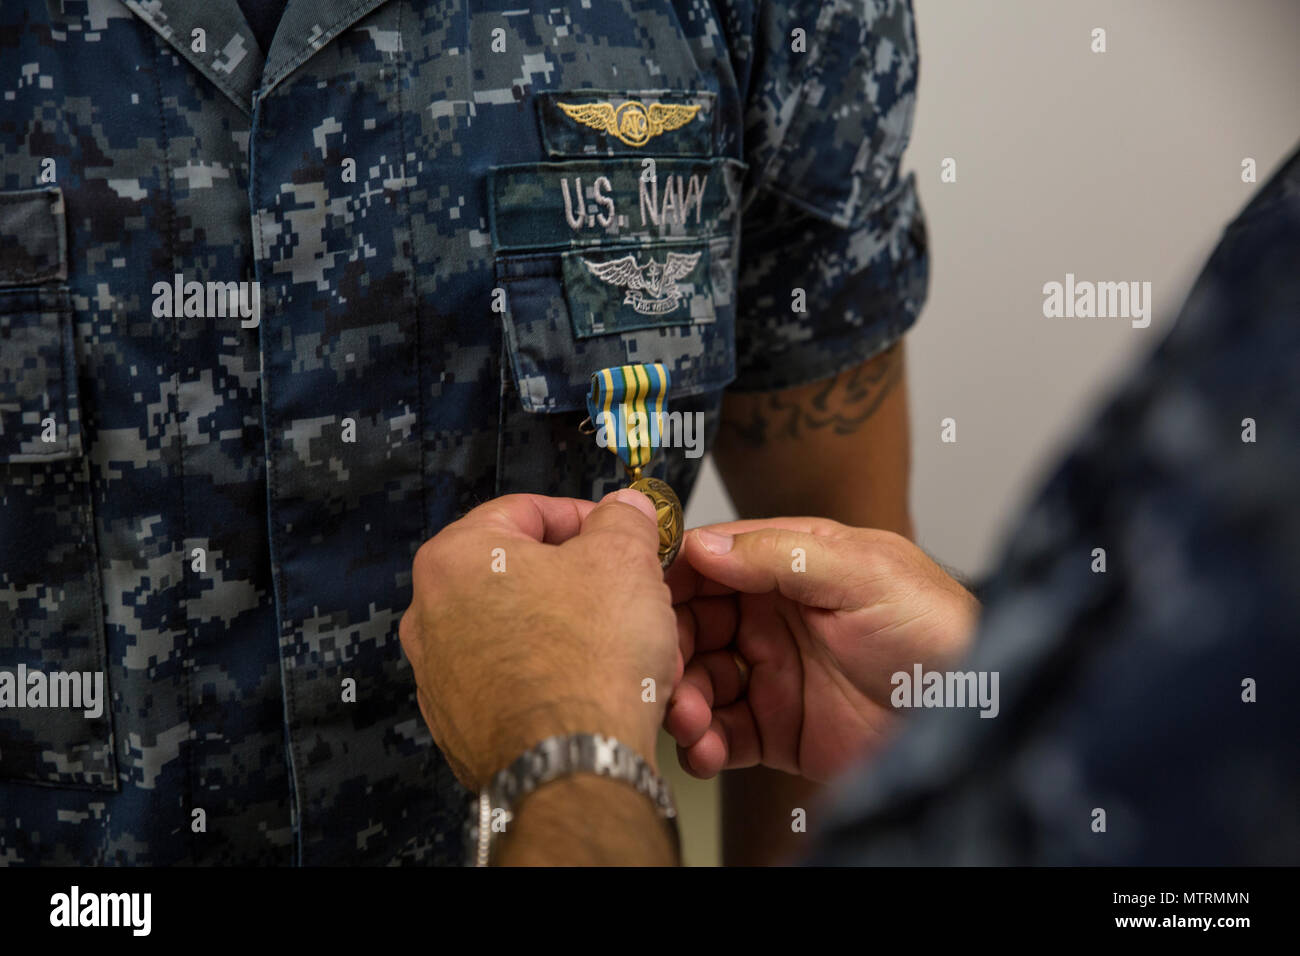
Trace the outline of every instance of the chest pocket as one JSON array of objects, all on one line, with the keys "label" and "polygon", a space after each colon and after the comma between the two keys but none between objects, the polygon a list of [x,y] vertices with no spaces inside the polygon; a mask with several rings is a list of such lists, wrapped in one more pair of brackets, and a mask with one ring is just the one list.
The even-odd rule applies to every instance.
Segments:
[{"label": "chest pocket", "polygon": [[[495,166],[488,175],[488,199],[498,294],[502,299],[508,386],[502,402],[504,444],[534,441],[557,447],[561,454],[538,475],[512,473],[508,460],[501,463],[500,491],[534,490],[588,496],[598,491],[578,471],[609,463],[582,448],[568,415],[561,425],[518,418],[516,407],[529,416],[583,412],[591,374],[600,368],[631,363],[662,363],[672,372],[671,408],[714,406],[735,373],[735,270],[743,162],[713,155],[712,95],[662,91],[633,94],[586,90],[579,93],[541,93],[537,102],[543,143],[551,161]],[[537,463],[540,448],[514,457]],[[552,479],[561,472],[569,476],[557,486]]]},{"label": "chest pocket", "polygon": [[89,468],[83,449],[67,266],[63,197],[57,188],[0,193],[0,779],[116,790],[100,587],[90,500]]}]

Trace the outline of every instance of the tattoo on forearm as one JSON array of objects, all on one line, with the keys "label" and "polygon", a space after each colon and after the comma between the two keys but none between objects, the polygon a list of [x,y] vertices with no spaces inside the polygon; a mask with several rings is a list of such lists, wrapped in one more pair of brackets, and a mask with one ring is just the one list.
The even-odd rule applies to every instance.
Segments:
[{"label": "tattoo on forearm", "polygon": [[823,383],[810,395],[807,389],[789,389],[770,393],[755,401],[742,420],[724,419],[722,427],[725,436],[755,448],[777,438],[798,439],[811,432],[831,430],[838,435],[852,435],[868,421],[901,380],[903,367],[900,344],[896,344],[880,355]]}]

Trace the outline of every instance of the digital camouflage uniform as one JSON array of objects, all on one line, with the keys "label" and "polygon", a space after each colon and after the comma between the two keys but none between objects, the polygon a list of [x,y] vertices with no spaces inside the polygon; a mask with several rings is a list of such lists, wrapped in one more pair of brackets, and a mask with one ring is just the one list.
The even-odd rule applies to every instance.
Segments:
[{"label": "digital camouflage uniform", "polygon": [[[928,264],[914,184],[897,169],[911,126],[917,63],[910,6],[894,0],[644,0],[563,3],[291,0],[265,54],[232,0],[5,0],[0,15],[0,670],[104,671],[110,703],[98,720],[68,710],[0,709],[0,863],[391,863],[460,861],[464,795],[429,739],[397,637],[416,547],[468,507],[508,491],[596,498],[622,479],[614,458],[578,432],[588,378],[597,367],[662,361],[672,373],[671,410],[704,412],[711,439],[724,387],[764,390],[824,378],[882,352],[916,319]],[[190,297],[184,283],[259,282],[260,315],[242,321],[221,298]],[[675,448],[653,470],[685,493],[700,464]],[[167,287],[177,280],[184,296],[169,315]]]},{"label": "digital camouflage uniform", "polygon": [[[999,672],[1000,713],[981,719],[976,710],[936,709],[911,713],[898,746],[844,781],[824,819],[816,862],[825,864],[1130,865],[1300,865],[1300,692],[1300,285],[1300,158],[1297,152],[1226,231],[1168,337],[1088,429],[1011,535],[1003,564],[992,580],[973,655],[960,669]],[[1094,570],[1098,547],[1105,550],[1105,572]]]}]

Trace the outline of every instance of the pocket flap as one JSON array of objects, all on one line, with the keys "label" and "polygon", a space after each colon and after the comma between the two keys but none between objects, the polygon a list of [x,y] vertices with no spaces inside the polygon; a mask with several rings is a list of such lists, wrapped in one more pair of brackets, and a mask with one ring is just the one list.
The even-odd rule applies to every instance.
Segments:
[{"label": "pocket flap", "polygon": [[709,246],[704,242],[685,245],[655,245],[629,249],[566,252],[562,255],[564,285],[575,337],[580,338],[688,323],[695,325],[713,323],[715,316],[711,291]]},{"label": "pocket flap", "polygon": [[[734,322],[728,289],[727,239],[697,244],[656,244],[623,249],[577,250],[558,256],[509,257],[498,260],[498,279],[508,288],[505,324],[506,342],[521,403],[530,413],[584,410],[591,374],[601,368],[627,364],[662,362],[672,375],[670,399],[721,389],[735,378]],[[672,281],[617,281],[668,263],[668,255],[682,256],[674,269],[685,274]]]},{"label": "pocket flap", "polygon": [[662,362],[672,375],[671,399],[722,390],[735,377],[733,256],[737,238],[738,204],[745,165],[727,158],[692,159],[615,157],[608,159],[497,166],[489,171],[488,198],[497,279],[506,289],[505,337],[520,402],[529,413],[584,410],[590,375],[601,367]]}]

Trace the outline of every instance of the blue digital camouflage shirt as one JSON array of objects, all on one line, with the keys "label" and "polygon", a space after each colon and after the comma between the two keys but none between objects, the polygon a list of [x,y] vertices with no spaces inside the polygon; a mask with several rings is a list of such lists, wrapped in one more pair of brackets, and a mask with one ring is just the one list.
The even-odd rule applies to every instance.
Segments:
[{"label": "blue digital camouflage shirt", "polygon": [[896,747],[844,781],[822,820],[817,862],[825,864],[1248,865],[1300,863],[1300,310],[1300,158],[1297,152],[1228,228],[1167,339],[1093,423],[1013,532],[965,670],[1000,674],[998,716],[982,720],[976,710],[936,709],[914,713]]},{"label": "blue digital camouflage shirt", "polygon": [[[912,181],[898,172],[913,113],[917,60],[910,6],[897,0],[600,0],[594,3],[290,0],[265,52],[232,0],[4,0],[0,27],[0,677],[104,674],[102,713],[0,702],[0,863],[375,863],[460,861],[464,797],[424,728],[395,631],[410,597],[410,561],[418,545],[471,505],[509,491],[596,497],[622,478],[614,458],[578,432],[589,374],[624,362],[663,362],[672,371],[671,409],[704,413],[711,439],[724,387],[765,390],[824,378],[882,352],[914,321],[926,287],[925,233]],[[654,470],[687,492],[700,462],[674,449]]]}]

